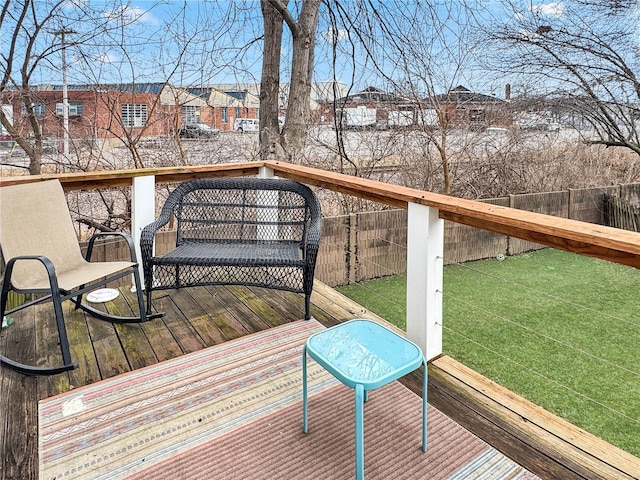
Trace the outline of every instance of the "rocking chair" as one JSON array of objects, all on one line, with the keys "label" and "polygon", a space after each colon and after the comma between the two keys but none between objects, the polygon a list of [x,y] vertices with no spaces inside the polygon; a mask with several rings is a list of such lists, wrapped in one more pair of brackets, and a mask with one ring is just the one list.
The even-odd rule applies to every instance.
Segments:
[{"label": "rocking chair", "polygon": [[[62,308],[62,301],[72,300],[75,306],[100,319],[115,322],[143,322],[150,318],[145,311],[135,251],[132,239],[125,233],[100,233],[93,236],[89,242],[85,259],[82,255],[62,187],[59,181],[55,180],[4,187],[0,188],[0,249],[5,263],[0,298],[0,318],[51,298],[59,339],[63,364],[58,366],[34,366],[8,358],[0,353],[0,364],[24,374],[37,375],[52,375],[77,368],[78,364],[72,362]],[[94,308],[82,302],[83,295],[126,275],[133,275],[140,315],[136,317],[124,317],[114,316]],[[95,240],[106,235],[116,235],[124,238],[128,243],[132,261],[90,262]],[[9,291],[25,294],[36,294],[36,298],[10,310],[6,310]]]}]

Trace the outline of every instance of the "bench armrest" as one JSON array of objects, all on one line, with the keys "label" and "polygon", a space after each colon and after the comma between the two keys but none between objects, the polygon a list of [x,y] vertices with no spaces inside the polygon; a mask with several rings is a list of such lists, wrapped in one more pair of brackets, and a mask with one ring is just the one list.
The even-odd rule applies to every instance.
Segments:
[{"label": "bench armrest", "polygon": [[158,218],[157,220],[146,226],[142,230],[140,238],[140,247],[142,259],[143,271],[145,286],[148,282],[152,282],[151,259],[153,256],[153,245],[156,232],[163,226],[168,223],[169,219]]},{"label": "bench armrest", "polygon": [[157,231],[164,226],[169,223],[174,210],[181,201],[186,189],[185,184],[181,184],[170,193],[166,200],[157,219],[143,228],[140,238],[140,245],[142,260],[144,279],[145,285],[149,286],[152,281],[152,274],[150,261],[153,256],[153,244],[155,237]]},{"label": "bench armrest", "polygon": [[310,295],[312,288],[316,262],[318,253],[322,227],[322,218],[321,207],[314,194],[307,196],[307,201],[310,212],[310,220],[305,240],[305,245],[303,245],[303,254],[305,259],[304,282],[305,293]]}]

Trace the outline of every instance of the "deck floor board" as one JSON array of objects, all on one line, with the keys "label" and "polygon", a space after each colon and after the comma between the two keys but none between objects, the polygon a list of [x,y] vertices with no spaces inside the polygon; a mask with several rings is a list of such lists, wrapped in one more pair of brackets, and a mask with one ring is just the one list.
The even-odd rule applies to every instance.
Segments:
[{"label": "deck floor board", "polygon": [[[303,318],[304,298],[297,294],[260,288],[230,287],[223,286],[162,291],[154,293],[154,308],[166,315],[141,325],[114,325],[90,317],[65,305],[66,321],[74,360],[80,364],[80,369],[50,377],[28,377],[4,368],[0,369],[0,480],[34,480],[38,478],[37,403],[40,399],[150,364],[169,359],[248,334]],[[581,464],[580,447],[555,437],[550,444],[543,437],[538,442],[526,428],[517,425],[511,398],[489,391],[478,393],[473,384],[479,377],[462,381],[454,360],[444,357],[430,364],[429,402],[476,435],[542,478],[583,479],[607,478],[607,461],[585,456]],[[41,305],[16,314],[14,324],[0,333],[0,347],[2,351],[19,358],[19,354],[41,361],[60,361],[52,319],[47,317],[47,305]],[[312,315],[326,327],[355,318],[379,318],[327,286],[317,283],[312,296]],[[625,470],[616,478],[627,479],[640,478],[640,459],[626,455],[622,463]],[[130,315],[135,297],[127,290],[112,307]],[[420,372],[403,377],[402,382],[419,395],[422,388]],[[607,457],[607,446],[599,443],[598,450],[602,456]],[[552,435],[541,428],[540,435]],[[567,428],[567,439],[572,435],[571,428]]]}]

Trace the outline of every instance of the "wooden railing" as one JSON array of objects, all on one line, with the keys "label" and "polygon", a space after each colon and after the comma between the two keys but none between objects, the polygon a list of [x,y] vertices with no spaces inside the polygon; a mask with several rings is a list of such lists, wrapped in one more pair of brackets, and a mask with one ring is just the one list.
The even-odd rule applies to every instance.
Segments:
[{"label": "wooden railing", "polygon": [[323,170],[280,162],[252,162],[244,163],[190,167],[174,167],[147,169],[0,178],[0,187],[55,178],[59,179],[66,190],[91,189],[121,186],[133,186],[132,213],[132,234],[136,237],[142,227],[154,218],[155,208],[152,199],[156,184],[180,182],[200,177],[247,176],[282,177],[388,205],[408,209],[407,282],[407,336],[422,347],[430,359],[442,354],[442,294],[444,220],[451,221],[565,250],[630,266],[640,269],[640,233],[633,232],[567,219],[438,194]]}]

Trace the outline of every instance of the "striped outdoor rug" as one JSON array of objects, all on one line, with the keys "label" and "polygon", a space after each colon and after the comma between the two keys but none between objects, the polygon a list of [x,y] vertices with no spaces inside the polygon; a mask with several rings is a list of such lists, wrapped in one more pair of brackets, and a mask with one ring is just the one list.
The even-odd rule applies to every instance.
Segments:
[{"label": "striped outdoor rug", "polygon": [[[305,338],[324,327],[312,320],[295,322],[113,378],[41,401],[39,407],[39,440],[40,480],[79,479],[170,479],[174,480],[257,479],[346,479],[354,476],[354,454],[353,391],[341,385],[314,362],[309,363],[310,387],[309,434],[301,432],[301,351]],[[536,478],[430,406],[429,412],[429,451],[421,453],[420,398],[396,382],[371,393],[365,409],[365,471],[367,479],[530,479]]]}]

